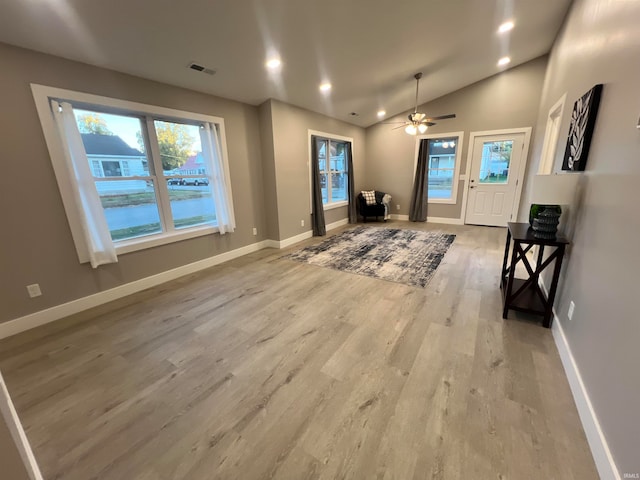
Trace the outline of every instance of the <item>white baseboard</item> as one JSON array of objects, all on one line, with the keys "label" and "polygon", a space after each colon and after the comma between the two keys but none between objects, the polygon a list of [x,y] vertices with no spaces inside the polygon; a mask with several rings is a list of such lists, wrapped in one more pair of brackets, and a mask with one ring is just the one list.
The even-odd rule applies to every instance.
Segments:
[{"label": "white baseboard", "polygon": [[274,247],[280,249],[285,248],[292,245],[313,237],[313,233],[311,230],[301,234],[279,241],[272,241],[278,247]]},{"label": "white baseboard", "polygon": [[[311,230],[300,234],[280,241],[274,240],[268,240],[268,246],[272,248],[278,248],[280,249],[285,248],[302,241],[313,237],[313,233]],[[343,219],[326,225],[326,231],[332,230],[349,223],[348,218]]]},{"label": "white baseboard", "polygon": [[427,221],[431,223],[449,224],[458,225],[463,225],[464,223],[462,219],[458,218],[439,217],[435,217],[428,216]]},{"label": "white baseboard", "polygon": [[349,222],[348,217],[344,219],[340,220],[326,225],[326,230],[329,231],[337,228],[344,225],[347,225]]},{"label": "white baseboard", "polygon": [[250,253],[258,251],[269,246],[270,241],[266,240],[185,265],[103,291],[21,317],[5,322],[0,324],[0,339],[8,337],[106,303],[178,278],[219,264]]},{"label": "white baseboard", "polygon": [[598,471],[601,479],[606,480],[621,480],[620,476],[593,407],[572,353],[559,320],[554,311],[554,321],[552,325],[552,334],[563,364],[583,427]]},{"label": "white baseboard", "polygon": [[[606,438],[603,433],[594,409],[565,335],[560,321],[554,308],[553,313],[552,333],[556,347],[559,353],[581,421],[596,466],[601,480],[621,480],[618,470],[609,448]],[[539,277],[539,285],[548,297],[548,291],[541,277]]]},{"label": "white baseboard", "polygon": [[[463,220],[458,218],[434,217],[428,216],[426,221],[430,223],[451,224],[460,225],[464,224]],[[390,216],[392,220],[409,221],[409,215],[391,214]]]},{"label": "white baseboard", "polygon": [[[312,237],[312,232],[308,231],[282,241],[272,240],[266,240],[259,242],[163,272],[100,292],[14,319],[0,323],[0,339],[5,338],[72,315],[126,296],[199,271],[265,248],[274,248],[281,249]],[[327,230],[332,230],[348,223],[348,218],[326,225]]]}]

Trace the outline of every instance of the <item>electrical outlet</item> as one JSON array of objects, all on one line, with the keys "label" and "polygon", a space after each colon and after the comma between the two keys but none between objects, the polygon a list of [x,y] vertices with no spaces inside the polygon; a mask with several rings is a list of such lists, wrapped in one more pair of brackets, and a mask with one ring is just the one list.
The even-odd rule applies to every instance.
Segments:
[{"label": "electrical outlet", "polygon": [[305,222],[306,221],[302,220],[300,222],[301,227],[304,227],[305,226]]},{"label": "electrical outlet", "polygon": [[37,297],[42,295],[42,293],[39,284],[32,284],[27,286],[26,286],[28,293],[31,299],[32,298]]},{"label": "electrical outlet", "polygon": [[396,208],[399,212],[400,208],[400,204],[397,204],[396,207]]},{"label": "electrical outlet", "polygon": [[572,301],[570,301],[570,302],[567,315],[569,320],[572,320],[575,308],[575,303]]},{"label": "electrical outlet", "polygon": [[253,235],[256,236],[258,232],[257,233],[257,228],[255,227],[253,227]]}]

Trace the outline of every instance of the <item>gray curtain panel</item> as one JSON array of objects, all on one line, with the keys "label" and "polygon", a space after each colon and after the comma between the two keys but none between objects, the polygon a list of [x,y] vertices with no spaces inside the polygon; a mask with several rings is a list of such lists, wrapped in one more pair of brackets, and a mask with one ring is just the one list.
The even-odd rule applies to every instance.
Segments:
[{"label": "gray curtain panel", "polygon": [[428,194],[428,139],[423,139],[420,143],[417,165],[411,200],[409,215],[409,220],[415,222],[426,222],[427,218]]},{"label": "gray curtain panel", "polygon": [[321,140],[314,136],[312,136],[311,149],[312,147],[312,213],[311,218],[312,224],[313,236],[322,236],[326,235],[326,230],[322,197],[322,193],[320,185],[320,175],[318,157],[319,143]]},{"label": "gray curtain panel", "polygon": [[346,151],[345,151],[347,163],[348,189],[348,215],[349,223],[353,224],[357,223],[357,214],[356,205],[357,201],[354,189],[354,174],[353,169],[352,150],[352,146],[350,142],[346,144]]}]

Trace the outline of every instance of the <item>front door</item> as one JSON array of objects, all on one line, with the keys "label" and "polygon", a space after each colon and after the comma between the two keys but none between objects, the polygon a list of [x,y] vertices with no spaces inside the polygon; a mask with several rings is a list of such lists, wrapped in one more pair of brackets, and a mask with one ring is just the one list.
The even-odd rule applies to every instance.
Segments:
[{"label": "front door", "polygon": [[474,138],[473,149],[465,223],[477,225],[496,226],[506,226],[513,214],[517,188],[525,154],[524,150],[525,133],[478,136]]}]

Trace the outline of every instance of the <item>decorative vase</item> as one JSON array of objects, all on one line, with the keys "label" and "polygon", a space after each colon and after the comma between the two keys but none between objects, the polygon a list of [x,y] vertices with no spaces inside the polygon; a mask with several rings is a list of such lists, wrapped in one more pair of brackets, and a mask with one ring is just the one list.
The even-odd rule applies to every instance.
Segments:
[{"label": "decorative vase", "polygon": [[537,217],[533,219],[532,226],[534,237],[542,239],[556,239],[557,229],[561,212],[559,207],[552,207],[550,208],[546,208],[540,212],[539,212]]}]

